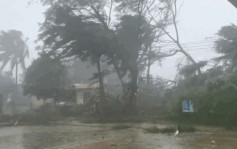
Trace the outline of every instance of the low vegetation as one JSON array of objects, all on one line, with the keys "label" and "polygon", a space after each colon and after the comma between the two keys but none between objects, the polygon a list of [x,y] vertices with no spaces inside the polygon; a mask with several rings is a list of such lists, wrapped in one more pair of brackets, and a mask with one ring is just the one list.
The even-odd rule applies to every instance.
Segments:
[{"label": "low vegetation", "polygon": [[119,124],[121,125],[116,125],[111,128],[113,130],[121,130],[131,128],[131,126],[129,125],[125,125]]},{"label": "low vegetation", "polygon": [[148,133],[176,133],[174,132],[179,131],[179,133],[195,132],[196,130],[193,126],[181,125],[183,126],[172,127],[158,128],[157,126],[153,126],[148,128],[145,128],[144,131]]}]

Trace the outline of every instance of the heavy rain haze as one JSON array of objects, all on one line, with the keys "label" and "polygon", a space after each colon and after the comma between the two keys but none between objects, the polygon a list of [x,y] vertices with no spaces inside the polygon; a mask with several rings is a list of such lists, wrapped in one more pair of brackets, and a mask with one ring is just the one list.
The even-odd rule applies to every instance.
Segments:
[{"label": "heavy rain haze", "polygon": [[237,149],[237,19],[237,0],[0,0],[0,149],[158,149]]},{"label": "heavy rain haze", "polygon": [[[191,55],[195,57],[198,61],[205,60],[209,60],[215,56],[215,52],[213,52],[213,38],[216,39],[216,32],[223,26],[237,23],[237,19],[235,17],[237,13],[234,7],[226,0],[183,0],[182,8],[179,14],[178,19],[178,25],[180,29],[180,38],[182,43],[188,44],[187,49]],[[38,45],[34,42],[37,38],[39,31],[39,23],[42,23],[44,20],[44,14],[45,8],[36,0],[28,1],[30,0],[2,0],[0,3],[0,13],[1,19],[0,26],[0,30],[7,30],[14,29],[22,31],[25,37],[25,38],[29,38],[28,42],[30,49],[30,57],[27,63],[29,65],[34,58],[38,57],[38,53],[34,48]],[[179,56],[172,57],[162,62],[162,67],[153,66],[152,70],[151,70],[154,75],[158,75],[168,79],[173,79],[175,76],[177,71],[176,68],[176,63],[182,61],[183,58],[182,55],[177,55]],[[209,40],[205,43],[201,43],[204,41]]]}]

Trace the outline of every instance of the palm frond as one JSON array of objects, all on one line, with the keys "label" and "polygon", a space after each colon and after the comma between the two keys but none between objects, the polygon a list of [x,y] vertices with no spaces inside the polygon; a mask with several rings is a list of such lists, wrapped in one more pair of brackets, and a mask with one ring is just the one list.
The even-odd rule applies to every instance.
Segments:
[{"label": "palm frond", "polygon": [[1,72],[3,70],[9,61],[9,58],[8,57],[4,57],[1,61],[2,62],[1,67]]}]

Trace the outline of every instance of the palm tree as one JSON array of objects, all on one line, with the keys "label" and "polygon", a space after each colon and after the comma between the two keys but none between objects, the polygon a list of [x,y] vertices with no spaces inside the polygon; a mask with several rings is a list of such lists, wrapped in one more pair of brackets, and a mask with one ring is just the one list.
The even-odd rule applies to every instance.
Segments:
[{"label": "palm tree", "polygon": [[23,71],[25,72],[26,68],[25,67],[25,60],[29,55],[28,47],[25,41],[24,41],[22,32],[14,30],[11,30],[7,32],[4,31],[0,32],[0,62],[1,64],[0,71],[4,71],[2,70],[8,65],[6,64],[10,64],[10,71],[12,72],[15,67],[16,81],[16,87],[18,83],[18,68],[19,64],[21,66]]}]

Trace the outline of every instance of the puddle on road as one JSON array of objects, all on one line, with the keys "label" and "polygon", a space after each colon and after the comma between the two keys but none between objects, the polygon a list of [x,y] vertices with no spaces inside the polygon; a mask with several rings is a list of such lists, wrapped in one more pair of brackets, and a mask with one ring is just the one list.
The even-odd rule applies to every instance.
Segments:
[{"label": "puddle on road", "polygon": [[[237,133],[212,133],[205,132],[189,133],[181,134],[176,137],[171,134],[170,135],[164,134],[152,134],[146,133],[141,129],[135,128],[131,128],[119,130],[111,130],[111,127],[105,127],[101,125],[90,127],[90,125],[86,126],[86,125],[75,126],[65,125],[58,126],[35,126],[13,127],[0,128],[0,149],[43,149],[47,148],[58,149],[62,146],[68,146],[68,149],[74,149],[73,146],[76,146],[77,149],[91,149],[91,147],[101,145],[108,146],[104,149],[155,149],[210,149],[237,149]],[[215,141],[214,145],[211,141]]]}]

